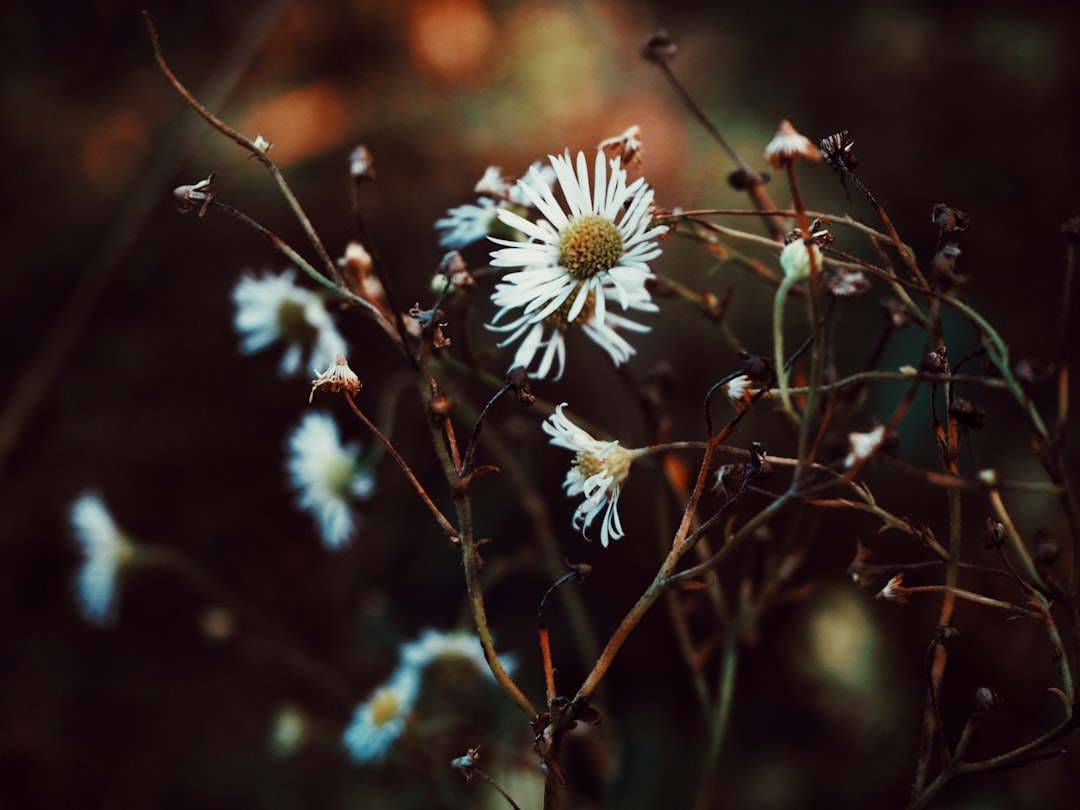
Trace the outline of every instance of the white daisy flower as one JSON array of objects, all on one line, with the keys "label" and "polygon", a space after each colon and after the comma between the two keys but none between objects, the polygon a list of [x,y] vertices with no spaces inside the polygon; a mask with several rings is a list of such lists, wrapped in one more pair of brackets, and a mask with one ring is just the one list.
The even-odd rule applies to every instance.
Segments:
[{"label": "white daisy flower", "polygon": [[583,493],[586,499],[576,508],[572,525],[588,539],[586,532],[594,520],[603,512],[600,543],[607,548],[610,539],[619,539],[625,535],[617,510],[618,501],[622,486],[628,475],[631,462],[647,452],[643,449],[632,450],[621,447],[617,441],[604,442],[597,440],[562,414],[567,403],[562,403],[543,424],[543,430],[551,436],[551,444],[577,452],[563,485],[570,497]]},{"label": "white daisy flower", "polygon": [[[568,151],[562,156],[549,157],[565,201],[565,211],[551,188],[537,192],[539,171],[530,168],[531,183],[519,180],[518,187],[542,216],[535,223],[506,208],[497,210],[499,221],[529,238],[527,244],[491,237],[492,242],[505,246],[492,252],[492,266],[525,268],[502,277],[491,299],[499,307],[490,328],[511,333],[500,346],[525,338],[513,364],[528,367],[540,346],[547,347],[539,370],[531,376],[545,376],[555,358],[560,360],[557,376],[561,374],[564,351],[561,332],[576,326],[592,326],[586,333],[609,353],[617,364],[625,361],[634,350],[615,330],[620,327],[648,332],[648,328],[607,313],[608,301],[617,302],[624,310],[657,311],[644,284],[654,277],[646,263],[662,254],[654,239],[667,231],[666,226],[653,226],[650,212],[654,193],[640,177],[627,187],[626,174],[617,157],[607,162],[602,152],[597,152],[592,180],[584,153],[578,152],[575,168]],[[508,324],[497,325],[509,311],[521,308],[521,314]],[[549,326],[555,333],[545,341],[545,331],[536,329],[537,325]]]},{"label": "white daisy flower", "polygon": [[337,354],[346,352],[346,343],[337,330],[321,296],[317,293],[294,284],[295,272],[288,270],[279,275],[270,275],[259,278],[246,274],[233,290],[233,299],[236,305],[235,329],[242,335],[241,350],[244,354],[257,353],[279,339],[288,345],[280,365],[280,372],[288,377],[300,370],[303,351],[310,349],[309,365],[318,368],[326,368]]},{"label": "white daisy flower", "polygon": [[844,467],[849,469],[866,460],[880,448],[885,438],[885,427],[882,425],[866,433],[853,432],[848,435],[850,450],[844,461]]},{"label": "white daisy flower", "polygon": [[377,763],[384,760],[391,746],[405,731],[406,721],[414,706],[419,692],[420,682],[420,671],[412,667],[400,668],[389,682],[375,690],[367,701],[356,707],[351,723],[343,735],[343,741],[353,760],[358,763]]},{"label": "white daisy flower", "polygon": [[330,549],[340,548],[350,540],[356,528],[350,501],[355,498],[364,499],[371,497],[375,484],[371,471],[358,464],[359,446],[354,443],[343,447],[336,423],[329,414],[318,412],[307,413],[288,439],[289,455],[287,466],[292,485],[299,495],[299,507],[315,516],[324,546]]},{"label": "white daisy flower", "polygon": [[[476,635],[459,631],[442,632],[429,628],[415,641],[403,645],[401,649],[401,667],[410,667],[421,670],[436,659],[453,658],[471,662],[480,672],[493,679],[493,676],[487,663],[480,640]],[[516,663],[511,656],[500,656],[500,661],[507,672],[511,673]]]},{"label": "white daisy flower", "polygon": [[132,559],[135,549],[114,523],[102,500],[97,495],[86,493],[79,497],[71,507],[70,518],[76,539],[83,553],[84,561],[76,576],[75,587],[78,606],[85,620],[100,626],[110,623],[115,617],[117,579],[121,567]]}]

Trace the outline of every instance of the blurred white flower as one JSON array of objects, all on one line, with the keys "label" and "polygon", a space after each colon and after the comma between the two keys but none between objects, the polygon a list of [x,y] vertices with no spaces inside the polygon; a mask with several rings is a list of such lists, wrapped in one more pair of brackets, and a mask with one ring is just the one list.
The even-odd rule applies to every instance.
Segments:
[{"label": "blurred white flower", "polygon": [[875,453],[882,444],[885,437],[885,427],[882,425],[866,433],[853,432],[848,435],[850,450],[844,461],[844,467],[849,469],[866,460]]},{"label": "blurred white flower", "polygon": [[588,539],[586,532],[594,520],[603,512],[600,543],[606,548],[610,539],[619,539],[625,535],[617,510],[619,496],[632,462],[647,451],[640,449],[632,450],[621,447],[617,441],[604,442],[597,440],[562,414],[567,403],[562,403],[543,424],[544,431],[550,435],[552,444],[574,451],[576,455],[573,464],[564,481],[564,487],[570,497],[583,493],[586,499],[576,508],[572,525]]},{"label": "blurred white flower", "polygon": [[377,763],[384,760],[391,746],[405,731],[407,719],[415,704],[420,685],[420,671],[413,667],[400,667],[395,675],[389,682],[375,690],[367,701],[356,707],[350,724],[343,735],[343,741],[352,759],[358,763]]},{"label": "blurred white flower", "polygon": [[[443,632],[427,628],[417,640],[403,645],[401,649],[401,667],[411,667],[421,670],[436,659],[453,658],[469,661],[482,673],[488,677],[494,678],[485,658],[480,640],[476,635],[459,631]],[[499,655],[500,661],[507,672],[512,673],[515,663],[512,657]]]},{"label": "blurred white flower", "polygon": [[303,353],[310,349],[309,365],[316,368],[326,368],[337,354],[346,352],[345,341],[338,332],[321,296],[317,293],[294,284],[295,272],[288,270],[278,275],[269,275],[258,278],[249,274],[243,277],[233,291],[233,299],[237,308],[234,324],[241,337],[241,351],[247,354],[259,352],[280,339],[287,347],[280,364],[280,372],[288,377],[300,370]]},{"label": "blurred white flower", "polygon": [[811,265],[810,254],[812,250],[819,271],[823,266],[823,256],[818,246],[814,244],[808,248],[806,242],[803,238],[796,238],[785,245],[780,254],[780,264],[786,277],[795,281],[810,277]]},{"label": "blurred white flower", "polygon": [[94,494],[86,493],[79,497],[71,507],[70,518],[76,539],[83,553],[84,561],[77,574],[75,584],[77,602],[84,619],[102,627],[115,619],[117,578],[122,566],[133,558],[134,548],[114,523],[101,498]]},{"label": "blurred white flower", "polygon": [[329,413],[311,412],[306,415],[288,439],[289,455],[287,466],[292,485],[299,495],[299,507],[315,516],[324,546],[330,549],[340,548],[350,540],[356,529],[351,503],[352,499],[367,499],[373,494],[375,483],[371,471],[357,463],[360,449],[356,444],[342,445],[337,425]]},{"label": "blurred white flower", "polygon": [[474,190],[481,195],[476,204],[467,204],[450,209],[445,217],[435,221],[435,229],[442,232],[439,241],[441,247],[459,250],[500,230],[498,209],[513,208],[524,214],[531,203],[521,189],[521,184],[529,185],[539,192],[549,190],[554,180],[554,173],[548,166],[542,169],[535,163],[528,176],[515,184],[508,183],[498,166],[489,166]]},{"label": "blurred white flower", "polygon": [[[510,333],[500,346],[525,338],[511,365],[528,367],[539,348],[546,347],[539,369],[530,376],[544,377],[558,359],[557,376],[561,375],[565,352],[562,332],[578,325],[619,364],[633,353],[632,347],[615,331],[618,327],[647,332],[648,328],[608,313],[609,302],[617,302],[624,310],[657,311],[645,283],[654,277],[647,264],[662,253],[655,239],[668,231],[665,226],[652,226],[653,192],[641,177],[628,186],[618,157],[608,162],[598,150],[591,178],[585,154],[579,151],[575,165],[568,150],[564,155],[549,157],[565,202],[565,210],[550,187],[541,189],[536,167],[516,186],[542,216],[534,222],[505,207],[496,212],[501,222],[530,240],[524,243],[492,237],[492,241],[504,247],[492,252],[492,266],[524,268],[504,276],[491,297],[499,308],[489,328]],[[499,324],[510,311],[520,309],[519,315],[508,323]]]}]

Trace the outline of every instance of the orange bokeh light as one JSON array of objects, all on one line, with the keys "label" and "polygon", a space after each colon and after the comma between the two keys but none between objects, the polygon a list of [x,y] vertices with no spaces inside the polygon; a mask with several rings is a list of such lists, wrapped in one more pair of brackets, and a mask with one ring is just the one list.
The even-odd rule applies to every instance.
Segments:
[{"label": "orange bokeh light", "polygon": [[485,5],[477,0],[418,0],[411,8],[409,27],[409,42],[413,62],[419,69],[444,81],[461,82],[476,76],[485,65],[488,52],[495,35],[495,25]]},{"label": "orange bokeh light", "polygon": [[338,146],[344,141],[349,128],[344,105],[336,89],[327,83],[316,83],[275,96],[249,110],[241,122],[240,131],[253,138],[259,133],[274,144],[271,155],[279,165],[286,165]]}]

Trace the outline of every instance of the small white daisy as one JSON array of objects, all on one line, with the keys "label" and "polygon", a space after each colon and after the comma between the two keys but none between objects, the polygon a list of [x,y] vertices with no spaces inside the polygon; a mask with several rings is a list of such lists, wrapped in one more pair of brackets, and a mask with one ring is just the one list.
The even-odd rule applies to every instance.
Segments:
[{"label": "small white daisy", "polygon": [[354,498],[365,499],[371,497],[375,484],[372,473],[358,463],[359,447],[354,444],[343,446],[336,423],[328,413],[314,412],[306,415],[288,439],[289,455],[287,466],[292,485],[299,495],[299,507],[315,515],[323,545],[329,549],[338,549],[350,540],[356,529],[350,501]]},{"label": "small white daisy", "polygon": [[866,460],[880,448],[885,438],[885,427],[882,425],[866,433],[853,432],[848,435],[850,450],[844,461],[844,467],[849,469]]},{"label": "small white daisy", "polygon": [[319,369],[328,366],[337,354],[346,352],[345,341],[338,332],[321,296],[317,293],[294,284],[295,272],[288,270],[279,275],[255,276],[245,275],[233,290],[233,299],[236,305],[235,328],[242,336],[241,351],[246,354],[258,352],[280,339],[288,345],[280,365],[280,372],[288,377],[300,370],[303,351],[311,350],[309,364]]},{"label": "small white daisy", "polygon": [[367,701],[356,707],[351,723],[343,734],[343,741],[353,760],[358,763],[378,763],[384,760],[391,746],[405,731],[407,719],[415,704],[420,688],[420,671],[412,667],[400,668],[389,682],[375,690]]},{"label": "small white daisy", "polygon": [[104,627],[115,618],[117,578],[121,568],[132,559],[134,552],[132,544],[118,529],[103,502],[97,495],[86,493],[79,497],[71,507],[70,518],[76,539],[83,553],[84,561],[76,576],[75,587],[78,605],[84,618],[91,623]]},{"label": "small white daisy", "polygon": [[445,217],[441,218],[435,222],[435,228],[442,232],[438,244],[443,248],[459,250],[487,236],[497,220],[495,201],[482,196],[476,204],[467,204],[450,209]]},{"label": "small white daisy", "polygon": [[586,532],[594,520],[603,512],[600,543],[607,548],[610,539],[619,539],[625,535],[617,510],[618,501],[622,486],[628,475],[631,462],[647,452],[642,449],[632,450],[621,447],[617,441],[603,442],[596,439],[562,414],[567,403],[562,403],[542,425],[545,432],[550,436],[552,444],[574,451],[577,455],[563,483],[569,497],[584,494],[585,500],[576,508],[572,525],[588,539]]},{"label": "small white daisy", "polygon": [[[459,631],[443,632],[427,628],[416,641],[404,644],[401,649],[401,667],[412,667],[420,671],[436,659],[453,658],[469,661],[482,673],[488,677],[493,678],[485,657],[480,640],[476,635]],[[516,664],[512,657],[500,655],[499,659],[506,671],[510,674]]]},{"label": "small white daisy", "polygon": [[[592,174],[584,153],[579,151],[575,165],[568,150],[563,156],[548,156],[565,202],[565,209],[550,188],[539,190],[538,169],[529,169],[530,182],[521,179],[517,186],[541,216],[535,223],[508,208],[497,210],[498,220],[530,240],[524,243],[489,237],[503,248],[492,251],[492,266],[524,268],[504,276],[491,297],[498,309],[490,328],[511,333],[500,346],[525,338],[512,365],[529,366],[539,347],[547,347],[539,370],[531,376],[543,377],[557,358],[561,375],[564,352],[561,333],[575,326],[592,326],[585,331],[618,363],[624,362],[634,351],[615,331],[618,327],[648,332],[648,328],[607,313],[608,302],[617,302],[623,310],[656,311],[645,283],[654,277],[647,264],[662,253],[655,239],[668,231],[666,226],[652,226],[651,210],[654,193],[641,177],[628,186],[627,176],[617,157],[608,162],[598,150]],[[507,313],[520,308],[521,313],[509,323],[498,325]],[[536,326],[548,326],[554,334],[545,341],[545,331]]]}]

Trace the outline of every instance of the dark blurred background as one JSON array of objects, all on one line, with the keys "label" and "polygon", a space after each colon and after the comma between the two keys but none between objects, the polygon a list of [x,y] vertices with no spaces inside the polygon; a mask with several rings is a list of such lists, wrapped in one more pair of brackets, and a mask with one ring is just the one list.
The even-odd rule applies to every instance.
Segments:
[{"label": "dark blurred background", "polygon": [[[10,249],[0,281],[0,394],[0,806],[26,808],[500,806],[493,790],[459,779],[444,763],[476,743],[525,808],[539,805],[529,729],[501,695],[468,693],[425,745],[398,748],[383,769],[352,766],[336,742],[356,703],[394,667],[397,645],[429,626],[452,628],[466,615],[460,562],[386,458],[379,465],[379,496],[363,509],[363,528],[350,549],[328,554],[285,488],[284,438],[307,406],[308,378],[280,379],[277,350],[241,357],[229,293],[244,270],[283,269],[282,257],[230,219],[177,214],[169,190],[218,170],[218,193],[300,247],[304,238],[265,172],[188,111],[157,70],[137,4],[105,2],[3,6],[4,242]],[[334,256],[354,234],[346,158],[357,142],[373,150],[379,177],[364,190],[364,215],[405,305],[430,300],[429,280],[442,254],[432,223],[450,207],[473,201],[472,187],[490,163],[516,175],[545,154],[587,148],[635,123],[643,128],[646,174],[663,208],[745,206],[724,180],[732,167],[638,52],[644,37],[663,26],[682,46],[672,68],[746,161],[756,166],[781,117],[815,140],[845,128],[855,136],[863,178],[921,257],[934,248],[931,206],[944,201],[969,213],[975,224],[961,242],[972,304],[1002,330],[1016,356],[1051,360],[1059,344],[1064,219],[1080,212],[1076,123],[1080,8],[1051,3],[757,4],[460,1],[269,3],[148,3],[173,70],[202,99],[224,92],[214,111],[248,135],[263,134]],[[798,516],[818,536],[797,581],[815,587],[764,617],[742,653],[731,732],[720,766],[717,807],[901,807],[907,800],[922,713],[924,653],[935,631],[937,599],[901,607],[876,601],[843,573],[861,537],[880,562],[923,559],[919,549],[863,520]],[[687,807],[699,776],[707,732],[660,605],[617,658],[599,705],[614,743],[572,750],[571,793],[583,807]],[[77,559],[67,516],[70,503],[88,487],[102,493],[118,523],[140,541],[180,550],[340,674],[354,694],[349,702],[311,686],[243,626],[223,633],[213,606],[167,572],[142,571],[123,586],[117,625],[102,631],[80,621],[70,592]],[[662,554],[651,470],[632,476],[622,508],[629,536],[605,551],[569,530],[573,504],[559,492],[569,456],[544,444],[537,415],[503,402],[491,419],[547,496],[564,556],[596,566],[581,594],[603,639],[649,581]],[[990,685],[1007,699],[977,741],[979,757],[1006,750],[1058,721],[1049,645],[1030,628],[963,605],[943,700],[952,733],[963,724],[974,688]],[[475,487],[480,536],[490,536],[489,605],[499,648],[514,652],[533,700],[543,692],[534,636],[536,604],[552,578],[538,561],[529,520],[504,480],[490,476]],[[739,364],[707,320],[671,300],[630,365],[640,379],[663,369],[674,438],[699,439],[702,392]],[[380,333],[358,317],[340,317],[369,413],[396,406],[392,437],[449,510],[415,399],[394,380],[402,365]],[[940,796],[939,807],[1064,808],[1080,804],[1075,753],[954,785]],[[770,289],[673,239],[655,268],[694,289],[735,290],[730,323],[747,349],[767,354]],[[537,387],[633,447],[645,441],[643,424],[593,347],[572,343],[567,377]],[[972,389],[991,415],[986,431],[974,436],[964,472],[991,465],[1014,479],[1040,478],[1015,408]],[[881,502],[946,536],[945,495],[885,469],[867,473]],[[882,330],[877,291],[844,310],[840,345],[856,368]],[[1032,496],[1008,500],[1022,533],[1065,532],[1053,504]],[[842,212],[847,205],[833,174],[820,164],[801,171],[810,208]],[[901,428],[903,457],[934,467],[925,396]],[[550,609],[561,686],[571,692],[583,673],[558,606]],[[866,430],[898,402],[902,389],[884,386],[832,438],[842,448],[845,430]],[[270,740],[284,708],[305,717],[308,744],[285,755]],[[746,420],[738,440],[764,439],[780,454],[794,446],[766,411]],[[479,323],[448,325],[458,346],[467,330],[493,373],[508,362]],[[965,495],[971,559],[980,560],[985,503]],[[892,345],[884,365],[917,364],[924,347],[915,334]],[[371,443],[337,400],[325,397],[348,439]],[[975,346],[970,328],[951,321],[950,357]],[[733,584],[755,561],[752,547],[723,573]],[[490,391],[458,381],[460,395],[481,403]],[[477,295],[478,318],[490,316],[484,290]]]}]

